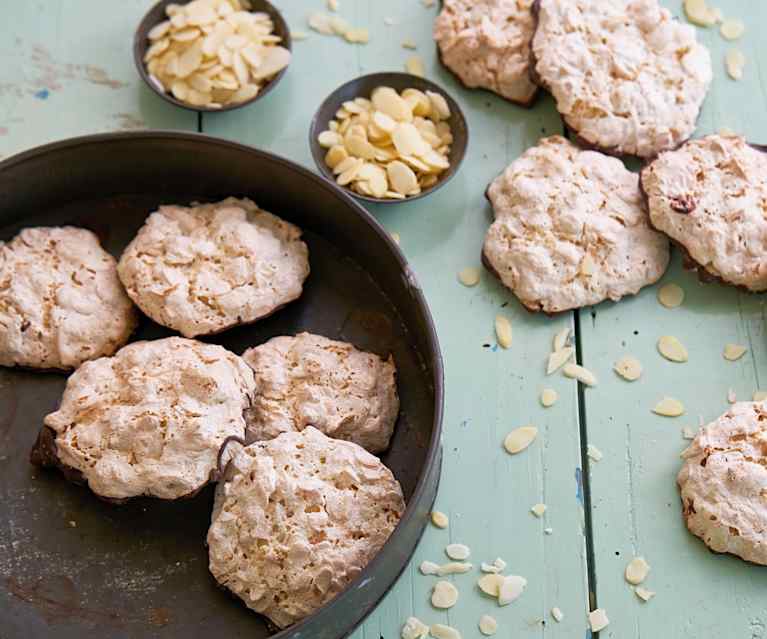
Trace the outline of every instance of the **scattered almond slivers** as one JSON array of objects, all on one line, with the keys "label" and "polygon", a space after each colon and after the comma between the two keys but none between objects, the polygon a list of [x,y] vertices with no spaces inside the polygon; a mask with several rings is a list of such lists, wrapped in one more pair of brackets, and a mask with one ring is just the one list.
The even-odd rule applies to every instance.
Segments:
[{"label": "scattered almond slivers", "polygon": [[445,581],[438,581],[433,588],[431,600],[432,605],[436,608],[443,609],[447,609],[453,607],[457,602],[459,597],[459,593],[456,587],[451,582]]},{"label": "scattered almond slivers", "polygon": [[366,44],[369,40],[369,33],[368,29],[354,27],[345,20],[339,16],[332,16],[318,12],[314,12],[308,16],[308,24],[310,28],[319,33],[324,35],[341,37],[350,43]]},{"label": "scattered almond slivers", "polygon": [[661,416],[674,417],[682,416],[685,412],[684,405],[680,401],[673,398],[666,397],[659,401],[651,411]]},{"label": "scattered almond slivers", "polygon": [[168,5],[165,12],[169,19],[153,27],[147,35],[151,43],[143,59],[151,80],[160,89],[180,101],[193,106],[216,108],[249,100],[259,94],[259,90],[291,62],[290,50],[278,45],[282,39],[274,33],[274,25],[269,15],[263,12],[249,12],[241,0],[194,0],[185,5]]},{"label": "scattered almond slivers", "polygon": [[627,564],[624,574],[625,580],[632,585],[637,586],[645,580],[650,571],[650,565],[641,557],[637,557]]},{"label": "scattered almond slivers", "polygon": [[532,514],[539,518],[543,516],[547,509],[546,504],[540,503],[536,503],[531,509]]},{"label": "scattered almond slivers", "polygon": [[499,557],[495,559],[493,563],[482,562],[481,567],[482,572],[487,573],[493,573],[493,574],[502,572],[506,567],[507,565],[505,561]]},{"label": "scattered almond slivers", "polygon": [[634,590],[635,593],[643,602],[647,602],[657,594],[654,592],[638,585]]},{"label": "scattered almond slivers", "polygon": [[439,178],[450,166],[449,155],[453,137],[448,120],[451,114],[446,100],[441,94],[413,89],[405,89],[401,94],[389,87],[377,87],[369,98],[361,97],[343,103],[326,130],[317,135],[319,144],[328,149],[325,159],[326,164],[333,172],[339,185],[348,186],[359,194],[380,199],[402,199],[416,195],[436,184]]},{"label": "scattered almond slivers", "polygon": [[723,356],[726,360],[731,361],[735,361],[741,358],[748,350],[748,348],[744,346],[736,344],[728,343],[725,347],[723,352]]},{"label": "scattered almond slivers", "polygon": [[712,26],[722,19],[720,13],[716,10],[708,7],[706,0],[684,0],[684,6],[685,14],[690,22],[699,26],[706,27]]},{"label": "scattered almond slivers", "polygon": [[463,561],[469,558],[471,552],[468,546],[461,544],[455,543],[457,544],[450,544],[445,548],[445,552],[447,556],[451,559],[459,561]]},{"label": "scattered almond slivers", "polygon": [[480,269],[476,267],[467,267],[460,271],[458,275],[458,279],[460,283],[467,287],[471,287],[475,286],[479,283],[481,275]]},{"label": "scattered almond slivers", "polygon": [[403,626],[401,632],[401,639],[422,639],[429,634],[429,627],[418,619],[414,617],[409,617]]},{"label": "scattered almond slivers", "polygon": [[510,320],[502,315],[498,315],[495,319],[495,329],[497,341],[502,348],[507,349],[511,347],[512,343],[512,328]]},{"label": "scattered almond slivers", "polygon": [[478,625],[481,633],[486,636],[492,636],[497,632],[498,624],[496,619],[489,615],[483,615],[480,620]]},{"label": "scattered almond slivers", "polygon": [[670,361],[678,363],[683,363],[688,361],[688,354],[687,350],[681,342],[675,336],[663,336],[658,340],[657,347],[660,354],[665,358]]},{"label": "scattered almond slivers", "polygon": [[564,347],[553,352],[549,356],[547,366],[547,375],[551,375],[567,363],[572,357],[575,351],[573,347]]},{"label": "scattered almond slivers", "polygon": [[478,582],[478,586],[482,592],[494,598],[498,597],[501,585],[505,578],[504,576],[496,573],[490,573],[479,578]]},{"label": "scattered almond slivers", "polygon": [[449,524],[449,519],[447,515],[439,511],[432,511],[431,516],[431,521],[434,526],[438,528],[443,529],[447,528]]},{"label": "scattered almond slivers", "polygon": [[731,41],[741,38],[745,30],[745,25],[741,20],[735,19],[725,19],[720,26],[720,33],[724,39]]},{"label": "scattered almond slivers", "polygon": [[429,629],[430,635],[435,639],[462,639],[460,633],[453,627],[441,624],[433,624]]},{"label": "scattered almond slivers", "polygon": [[552,352],[556,352],[562,350],[567,346],[567,343],[570,333],[571,328],[567,327],[556,333],[554,337],[552,348]]},{"label": "scattered almond slivers", "polygon": [[684,439],[689,440],[693,440],[695,437],[695,432],[692,428],[688,427],[684,427],[682,430],[682,435]]},{"label": "scattered almond slivers", "polygon": [[742,79],[746,60],[745,56],[739,49],[730,49],[727,53],[725,59],[725,63],[728,74],[733,80],[738,80]]},{"label": "scattered almond slivers", "polygon": [[437,575],[439,571],[440,566],[434,562],[428,561],[423,561],[419,566],[419,571],[424,575]]},{"label": "scattered almond slivers", "polygon": [[578,380],[578,381],[587,386],[593,387],[597,385],[597,379],[593,373],[587,369],[574,363],[569,363],[564,366],[563,372],[566,377]]},{"label": "scattered almond slivers", "polygon": [[472,570],[473,566],[472,564],[464,562],[449,562],[438,567],[436,574],[439,576],[445,576],[455,574],[463,574]]},{"label": "scattered almond slivers", "polygon": [[683,302],[685,295],[684,289],[674,283],[670,283],[661,287],[658,291],[658,300],[660,304],[667,308],[671,309],[679,307]]},{"label": "scattered almond slivers", "polygon": [[561,622],[564,617],[564,615],[561,610],[561,609],[557,607],[553,607],[550,612],[552,617],[557,623]]},{"label": "scattered almond slivers", "polygon": [[543,407],[548,408],[554,405],[558,399],[558,394],[554,389],[546,388],[541,392],[540,401]]},{"label": "scattered almond slivers", "polygon": [[641,376],[643,371],[642,366],[638,359],[631,356],[625,356],[615,363],[614,370],[619,376],[628,381],[637,381]]},{"label": "scattered almond slivers", "polygon": [[597,462],[601,461],[603,458],[603,453],[595,446],[590,443],[587,447],[587,455],[592,461]]},{"label": "scattered almond slivers", "polygon": [[515,575],[504,577],[499,587],[498,594],[498,602],[499,606],[505,606],[511,603],[520,597],[526,588],[527,580],[523,577]]},{"label": "scattered almond slivers", "polygon": [[608,626],[609,622],[606,612],[602,609],[597,609],[591,612],[588,615],[590,625],[592,632],[599,632]]},{"label": "scattered almond slivers", "polygon": [[423,59],[419,56],[415,55],[410,57],[406,60],[405,67],[406,71],[412,75],[419,77],[425,77],[425,69]]},{"label": "scattered almond slivers", "polygon": [[504,447],[509,454],[517,454],[525,450],[535,439],[538,433],[538,429],[533,426],[524,426],[511,431],[504,440]]},{"label": "scattered almond slivers", "polygon": [[417,49],[417,44],[414,40],[408,39],[402,41],[402,47],[406,49],[413,50]]}]

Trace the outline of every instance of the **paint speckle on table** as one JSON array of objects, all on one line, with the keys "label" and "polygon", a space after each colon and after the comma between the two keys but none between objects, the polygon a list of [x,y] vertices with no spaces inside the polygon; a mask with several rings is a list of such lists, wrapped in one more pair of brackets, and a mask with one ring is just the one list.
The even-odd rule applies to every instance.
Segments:
[{"label": "paint speckle on table", "polygon": [[8,134],[8,129],[5,127],[0,127],[0,136],[4,136]]},{"label": "paint speckle on table", "polygon": [[147,127],[146,123],[138,116],[128,113],[118,113],[113,116],[117,121],[117,128],[120,130],[133,130],[142,129]]},{"label": "paint speckle on table", "polygon": [[104,69],[91,65],[85,65],[85,72],[87,80],[93,84],[104,86],[113,89],[118,89],[127,86],[127,83],[112,79]]},{"label": "paint speckle on table", "polygon": [[37,91],[33,94],[35,98],[42,100],[47,100],[50,95],[50,93],[48,89],[42,89]]},{"label": "paint speckle on table", "polygon": [[582,475],[582,471],[579,467],[575,469],[576,491],[576,497],[579,503],[583,506],[584,505],[583,486]]}]

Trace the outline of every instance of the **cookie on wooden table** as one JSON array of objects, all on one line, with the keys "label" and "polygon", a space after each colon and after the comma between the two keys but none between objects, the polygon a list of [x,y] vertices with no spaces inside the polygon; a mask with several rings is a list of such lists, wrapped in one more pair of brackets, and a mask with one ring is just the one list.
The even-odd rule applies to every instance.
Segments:
[{"label": "cookie on wooden table", "polygon": [[151,214],[137,236],[124,251],[118,266],[119,275],[129,295],[144,313],[158,323],[178,331],[186,337],[215,334],[241,324],[250,323],[269,315],[301,295],[303,283],[309,273],[308,251],[299,228],[260,208],[252,200],[229,198],[217,203],[192,206],[161,206],[158,211]]},{"label": "cookie on wooden table", "polygon": [[652,157],[662,151],[676,147],[692,135],[703,102],[712,79],[711,59],[708,50],[696,40],[694,27],[676,20],[655,0],[536,0],[537,27],[533,40],[534,76],[541,85],[550,91],[565,122],[583,144],[613,154]]},{"label": "cookie on wooden table", "polygon": [[435,22],[433,32],[441,61],[466,87],[487,89],[513,102],[529,107],[534,100],[538,89],[530,77],[530,46],[535,24],[531,9],[534,0],[445,0],[442,4],[442,9]]},{"label": "cookie on wooden table", "polygon": [[405,505],[400,485],[381,461],[356,444],[329,438],[309,426],[301,432],[287,432],[272,440],[254,443],[234,453],[217,488],[211,526],[208,533],[209,569],[217,581],[243,600],[249,608],[264,615],[281,629],[299,621],[339,594],[364,568],[388,539],[404,511]]},{"label": "cookie on wooden table", "polygon": [[767,199],[767,154],[762,148],[751,146],[743,137],[711,135],[703,138],[690,141],[678,149],[662,154],[641,171],[641,185],[647,197],[651,223],[680,246],[685,252],[687,265],[696,269],[702,280],[719,280],[755,292],[767,290],[767,221],[765,214]]},{"label": "cookie on wooden table", "polygon": [[486,236],[483,249],[483,262],[519,299],[529,310],[553,313],[595,304],[608,299],[615,301],[657,281],[668,267],[670,246],[666,237],[651,228],[643,203],[637,175],[627,170],[619,160],[594,151],[584,151],[560,136],[541,139],[538,145],[529,149],[492,182],[486,193],[494,209],[495,219]]},{"label": "cookie on wooden table", "polygon": [[137,342],[120,349],[117,354],[85,363],[68,380],[59,409],[45,418],[43,428],[32,453],[32,461],[38,465],[59,467],[70,480],[86,484],[100,497],[117,502],[141,495],[170,499],[194,496],[211,478],[211,473],[217,469],[219,449],[228,436],[245,436],[245,412],[250,406],[255,387],[252,371],[241,358],[221,347],[177,337]]},{"label": "cookie on wooden table", "polygon": [[677,479],[681,494],[684,517],[689,531],[702,539],[711,550],[722,553],[731,553],[753,563],[767,564],[767,505],[764,498],[767,493],[767,404],[760,402],[741,402],[733,405],[726,413],[702,429],[682,456],[684,463]]},{"label": "cookie on wooden table", "polygon": [[112,354],[126,342],[136,326],[138,315],[117,276],[115,259],[103,250],[96,235],[87,229],[68,227],[28,227],[8,242],[0,242],[0,365],[45,369],[70,370],[87,360]]},{"label": "cookie on wooden table", "polygon": [[351,441],[376,454],[388,448],[399,410],[396,382],[396,371],[393,358],[383,359],[375,354],[359,350],[350,344],[307,333],[294,336],[275,337],[264,344],[246,351],[242,357],[254,370],[258,393],[248,419],[248,431],[256,440],[271,439],[285,432],[301,430],[311,425],[330,437]]}]

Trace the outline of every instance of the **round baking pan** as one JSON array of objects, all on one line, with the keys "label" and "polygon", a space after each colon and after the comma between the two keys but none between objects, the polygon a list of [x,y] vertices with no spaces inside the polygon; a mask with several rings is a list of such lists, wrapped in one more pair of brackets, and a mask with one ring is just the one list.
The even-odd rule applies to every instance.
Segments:
[{"label": "round baking pan", "polygon": [[[84,137],[50,144],[0,162],[0,239],[8,240],[25,226],[74,224],[96,231],[106,249],[117,256],[158,204],[216,200],[230,195],[253,198],[260,206],[302,227],[310,252],[311,272],[302,297],[268,319],[208,339],[239,353],[274,336],[308,330],[382,354],[392,353],[397,365],[401,410],[391,448],[382,457],[401,483],[409,505],[399,525],[381,551],[345,592],[302,622],[277,634],[258,616],[217,586],[208,572],[204,542],[212,507],[211,488],[189,501],[133,500],[122,507],[102,503],[86,489],[68,483],[60,474],[31,467],[28,456],[46,414],[57,407],[66,376],[0,368],[0,614],[3,639],[79,639],[211,636],[334,639],[346,636],[369,614],[405,567],[425,527],[437,489],[441,459],[440,437],[443,396],[442,362],[432,320],[414,274],[387,232],[362,208],[328,181],[282,158],[246,146],[197,134],[173,132],[128,132]],[[145,319],[133,340],[168,336],[169,331]]]}]

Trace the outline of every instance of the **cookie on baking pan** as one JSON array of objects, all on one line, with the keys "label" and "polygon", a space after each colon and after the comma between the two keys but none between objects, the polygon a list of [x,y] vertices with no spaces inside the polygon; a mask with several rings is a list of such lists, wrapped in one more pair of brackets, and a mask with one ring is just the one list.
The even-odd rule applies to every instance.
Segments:
[{"label": "cookie on baking pan", "polygon": [[483,263],[531,310],[553,313],[595,304],[608,299],[615,301],[657,281],[663,274],[669,262],[669,244],[667,238],[651,228],[644,208],[637,175],[627,170],[620,161],[597,152],[581,150],[559,135],[540,140],[538,145],[529,149],[492,182],[487,191],[496,219],[486,234],[483,250]]},{"label": "cookie on baking pan", "polygon": [[275,337],[264,344],[246,351],[242,357],[254,370],[258,392],[248,419],[249,432],[256,440],[271,439],[284,432],[299,430],[311,425],[330,437],[351,441],[376,454],[388,448],[399,410],[395,366],[392,357],[383,359],[377,355],[359,350],[350,344],[307,333],[291,336]]},{"label": "cookie on baking pan", "polygon": [[767,290],[767,223],[764,208],[767,197],[767,153],[762,149],[749,145],[743,137],[713,135],[690,141],[678,149],[664,153],[643,169],[641,176],[642,188],[647,197],[651,222],[657,229],[665,233],[685,251],[688,265],[697,269],[701,279],[716,279],[755,292]]},{"label": "cookie on baking pan", "polygon": [[238,325],[252,322],[269,315],[301,295],[303,283],[309,273],[308,251],[299,228],[261,209],[252,200],[229,198],[217,203],[192,206],[161,206],[157,212],[151,214],[137,236],[124,251],[118,266],[119,275],[129,295],[144,313],[158,323],[178,331],[186,337],[215,334]]},{"label": "cookie on baking pan", "polygon": [[86,483],[94,493],[108,500],[119,501],[142,495],[171,499],[192,496],[207,484],[217,466],[219,449],[228,436],[244,437],[245,431],[245,411],[249,408],[255,386],[252,371],[241,358],[221,347],[177,337],[137,342],[122,348],[116,355],[84,363],[68,380],[59,409],[45,418],[43,428],[32,453],[32,462],[44,466],[58,466],[73,482]]},{"label": "cookie on baking pan", "polygon": [[690,532],[702,539],[711,550],[722,553],[731,553],[753,563],[767,564],[767,507],[764,502],[767,491],[767,404],[760,402],[740,402],[735,404],[723,415],[701,430],[687,450],[683,454],[684,463],[677,480],[680,489],[685,521]]},{"label": "cookie on baking pan", "polygon": [[307,616],[341,592],[361,572],[387,540],[403,513],[405,505],[400,485],[380,460],[353,443],[329,438],[309,426],[301,432],[287,432],[272,440],[254,443],[234,453],[217,488],[212,521],[208,534],[209,568],[216,580],[242,599],[249,608],[264,615],[282,629]]},{"label": "cookie on baking pan", "polygon": [[0,242],[0,365],[47,369],[70,370],[87,360],[112,354],[126,342],[137,324],[137,312],[118,280],[115,259],[103,250],[96,235],[86,229],[71,227],[38,227],[25,229],[9,242]]},{"label": "cookie on baking pan", "polygon": [[534,29],[534,20],[531,9],[534,0],[445,0],[434,25],[433,36],[437,44],[441,61],[466,87],[488,89],[513,102],[526,106],[532,105],[538,89],[530,77],[530,44]]},{"label": "cookie on baking pan", "polygon": [[536,0],[537,27],[533,40],[534,78],[552,93],[565,122],[584,144],[612,154],[631,155],[647,158],[677,146],[692,135],[703,102],[712,78],[711,58],[707,49],[696,40],[694,27],[674,20],[668,10],[660,7],[657,0]]}]

